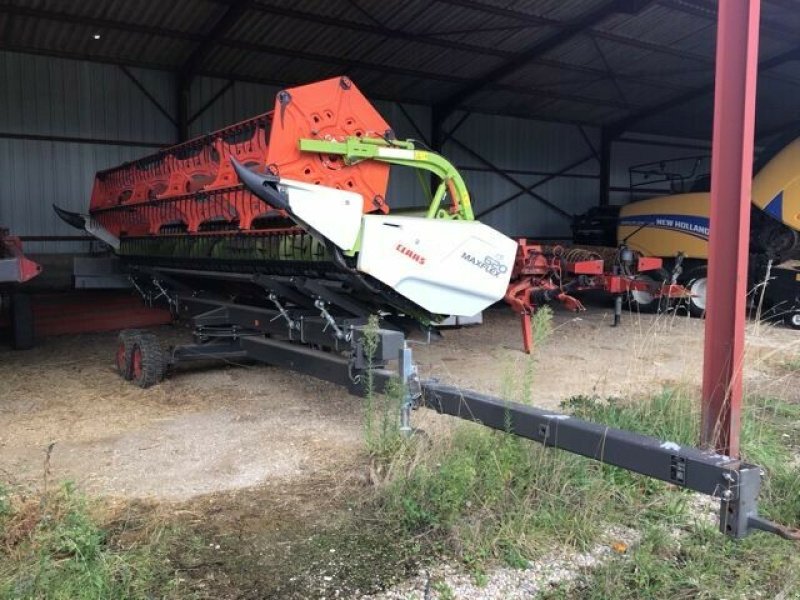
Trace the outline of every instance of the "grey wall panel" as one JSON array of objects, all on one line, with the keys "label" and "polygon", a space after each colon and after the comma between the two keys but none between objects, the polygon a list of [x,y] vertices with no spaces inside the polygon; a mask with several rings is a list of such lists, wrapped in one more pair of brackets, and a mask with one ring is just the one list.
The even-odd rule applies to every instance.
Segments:
[{"label": "grey wall panel", "polygon": [[[119,67],[49,57],[0,52],[0,133],[94,139],[157,142],[172,142],[177,133],[173,124],[132,82]],[[61,222],[51,210],[54,202],[71,210],[85,210],[88,204],[95,172],[152,152],[156,148],[0,138],[0,223],[21,235],[74,235],[78,232]],[[163,72],[131,68],[132,73],[171,115],[175,110],[175,85],[171,75]],[[26,244],[29,252],[73,252],[85,249],[72,242]]]},{"label": "grey wall panel", "polygon": [[[570,174],[596,176],[600,170],[591,148],[577,126],[490,115],[470,115],[453,135],[454,141],[445,142],[444,152],[457,166],[487,168],[486,164],[459,144],[463,144],[493,165],[502,169],[554,173],[582,159],[588,159],[569,171]],[[526,193],[514,200],[487,214],[482,220],[512,236],[569,237],[571,221]],[[594,178],[575,178],[557,177],[538,187],[533,191],[569,214],[579,214],[597,203],[599,194],[599,180]],[[521,190],[517,186],[497,173],[462,170],[470,190],[476,214],[495,205]],[[526,187],[545,179],[545,175],[518,174],[510,176]],[[599,144],[599,130],[584,127],[584,133],[595,149]],[[446,130],[459,120],[456,114],[445,126]]]},{"label": "grey wall panel", "polygon": [[[175,127],[117,66],[7,52],[0,52],[0,106],[0,132],[109,139],[168,142],[175,139],[176,133]],[[168,73],[130,68],[131,73],[145,85],[149,91],[170,113],[174,113],[174,80]]]},{"label": "grey wall panel", "polygon": [[[54,203],[72,211],[85,211],[88,204],[95,172],[135,158],[141,154],[141,148],[38,141],[0,139],[0,224],[7,226],[17,235],[77,235],[79,232],[62,222],[51,209]],[[38,243],[28,242],[25,247],[28,252],[71,252],[87,250],[83,245],[69,242],[56,242]]]}]

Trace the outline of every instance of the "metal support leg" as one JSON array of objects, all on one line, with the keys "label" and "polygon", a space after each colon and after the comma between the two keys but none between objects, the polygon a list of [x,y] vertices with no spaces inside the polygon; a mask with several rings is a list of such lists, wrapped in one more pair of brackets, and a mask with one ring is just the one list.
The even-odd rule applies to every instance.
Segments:
[{"label": "metal support leg", "polygon": [[401,406],[400,423],[400,432],[405,436],[410,436],[413,431],[411,424],[411,410],[413,409],[415,401],[415,388],[418,387],[418,381],[416,375],[416,369],[413,363],[412,352],[407,343],[404,343],[402,348],[399,353],[399,365],[398,369],[403,387],[403,402]]},{"label": "metal support leg", "polygon": [[623,297],[620,293],[614,296],[614,313],[613,326],[615,327],[620,325],[622,312]]}]

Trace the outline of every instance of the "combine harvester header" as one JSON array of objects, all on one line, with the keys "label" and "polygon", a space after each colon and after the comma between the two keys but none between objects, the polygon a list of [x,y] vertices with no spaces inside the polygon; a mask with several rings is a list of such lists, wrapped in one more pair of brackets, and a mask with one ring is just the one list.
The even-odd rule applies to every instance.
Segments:
[{"label": "combine harvester header", "polygon": [[[128,265],[237,272],[291,277],[284,282],[294,293],[282,299],[297,304],[297,292],[313,304],[321,300],[355,316],[387,310],[398,316],[411,317],[425,326],[448,315],[471,316],[504,297],[517,249],[513,240],[474,220],[466,185],[457,170],[439,154],[417,149],[412,141],[397,141],[390,127],[349,79],[342,77],[285,90],[278,93],[273,111],[96,175],[88,216],[57,210],[64,219],[112,245]],[[441,180],[424,217],[394,215],[386,199],[390,164],[419,169],[435,174]]]}]

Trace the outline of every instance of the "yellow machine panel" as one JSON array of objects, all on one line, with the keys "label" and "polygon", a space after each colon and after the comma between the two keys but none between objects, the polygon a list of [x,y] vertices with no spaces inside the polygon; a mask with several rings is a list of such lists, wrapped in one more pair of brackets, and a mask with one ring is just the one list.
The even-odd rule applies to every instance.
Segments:
[{"label": "yellow machine panel", "polygon": [[800,231],[800,137],[785,147],[777,154],[758,172],[753,181],[752,194],[753,202],[756,206],[775,219],[782,222],[792,229]]},{"label": "yellow machine panel", "polygon": [[[710,193],[689,193],[657,197],[629,204],[621,208],[617,232],[618,242],[627,244],[633,249],[650,256],[671,257],[681,250],[688,258],[707,259],[710,200]],[[754,205],[777,223],[782,223],[793,231],[800,231],[800,137],[781,149],[753,178],[752,199]]]},{"label": "yellow machine panel", "polygon": [[647,256],[673,257],[679,251],[683,251],[687,258],[707,259],[710,201],[710,193],[691,193],[677,195],[657,197],[625,205],[621,208],[617,233],[618,241]]}]

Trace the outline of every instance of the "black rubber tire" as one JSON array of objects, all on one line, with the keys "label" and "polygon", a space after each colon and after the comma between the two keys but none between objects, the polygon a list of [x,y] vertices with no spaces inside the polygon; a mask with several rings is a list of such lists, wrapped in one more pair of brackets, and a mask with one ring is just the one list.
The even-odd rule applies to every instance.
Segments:
[{"label": "black rubber tire", "polygon": [[148,388],[161,381],[166,373],[167,361],[165,354],[156,336],[146,332],[136,332],[130,337],[131,349],[131,381],[140,388]]},{"label": "black rubber tire", "polygon": [[35,343],[34,321],[32,309],[31,298],[28,294],[20,293],[16,293],[11,296],[10,313],[12,341],[13,348],[17,350],[26,350],[32,348]]},{"label": "black rubber tire", "polygon": [[142,333],[138,330],[121,330],[118,335],[118,343],[117,350],[115,354],[115,366],[119,375],[129,382],[132,378],[132,362],[133,338]]},{"label": "black rubber tire", "polygon": [[698,300],[694,297],[690,297],[686,299],[687,310],[692,317],[699,318],[704,318],[706,309],[707,271],[707,266],[700,266],[691,270],[686,274],[684,287],[690,292],[702,291],[702,302],[698,304]]},{"label": "black rubber tire", "polygon": [[[658,313],[667,309],[669,305],[668,299],[662,298],[653,298],[648,301],[644,301],[643,296],[634,292],[629,292],[626,296],[626,302],[629,310],[642,313]],[[666,269],[659,269],[637,274],[636,279],[646,279],[655,283],[661,283],[669,281],[670,275]]]},{"label": "black rubber tire", "polygon": [[796,330],[800,330],[800,311],[795,311],[785,315],[784,320],[786,325],[791,328]]}]

